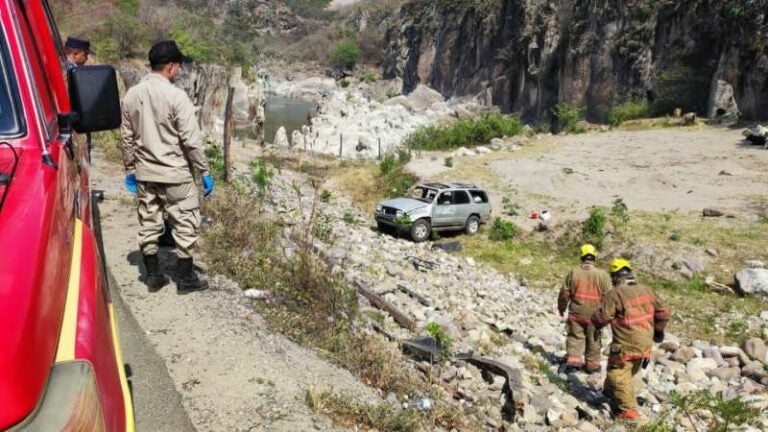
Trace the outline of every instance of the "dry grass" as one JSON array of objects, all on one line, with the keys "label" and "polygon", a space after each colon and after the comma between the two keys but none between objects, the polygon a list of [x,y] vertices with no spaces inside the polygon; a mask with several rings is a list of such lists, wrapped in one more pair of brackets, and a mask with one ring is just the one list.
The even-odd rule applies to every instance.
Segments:
[{"label": "dry grass", "polygon": [[378,168],[376,165],[369,163],[356,163],[339,167],[331,180],[334,189],[339,191],[339,194],[345,196],[365,211],[372,214],[376,206],[386,195],[383,191],[379,189],[377,180]]},{"label": "dry grass", "polygon": [[110,131],[100,132],[92,134],[92,142],[95,149],[103,153],[104,157],[108,162],[122,166],[122,160],[121,139],[119,130],[114,130]]}]

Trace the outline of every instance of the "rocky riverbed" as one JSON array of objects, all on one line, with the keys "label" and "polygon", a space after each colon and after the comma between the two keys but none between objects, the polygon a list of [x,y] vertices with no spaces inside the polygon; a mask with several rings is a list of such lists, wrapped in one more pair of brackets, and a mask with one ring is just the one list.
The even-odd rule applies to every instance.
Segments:
[{"label": "rocky riverbed", "polygon": [[[379,233],[371,225],[371,218],[344,199],[335,196],[326,203],[308,198],[317,194],[302,175],[284,170],[272,183],[268,208],[291,225],[284,233],[286,254],[291,254],[295,245],[290,240],[313,224],[322,224],[322,231],[329,234],[324,240],[314,239],[316,247],[348,280],[362,282],[416,323],[416,331],[400,327],[387,313],[377,327],[391,338],[402,341],[426,335],[425,325],[434,321],[453,338],[452,353],[472,352],[501,362],[521,374],[513,389],[515,419],[502,417],[501,400],[504,378],[490,376],[466,361],[450,361],[439,369],[439,378],[457,400],[489,430],[549,430],[556,429],[592,431],[614,428],[607,403],[601,393],[604,374],[563,373],[559,362],[565,353],[564,323],[556,312],[556,291],[529,287],[525,279],[500,273],[465,256],[434,249],[431,242],[419,244]],[[765,341],[756,337],[740,346],[715,346],[701,340],[685,345],[669,334],[666,341],[655,348],[651,365],[639,374],[637,381],[641,410],[645,418],[654,419],[671,408],[669,398],[673,391],[683,395],[702,390],[721,392],[727,397],[740,397],[759,408],[768,408],[768,373]],[[706,428],[708,415],[704,414],[689,419],[681,414],[668,419],[683,429]],[[417,368],[435,374],[428,363],[412,360]],[[311,208],[315,200],[319,206],[313,223]],[[374,310],[367,301],[361,300],[364,312]],[[603,332],[605,346],[610,339],[610,329]],[[763,418],[757,427],[768,428],[768,419]],[[768,326],[768,313],[762,313],[763,327]],[[297,184],[305,198],[297,199]],[[461,236],[448,241],[461,241]]]},{"label": "rocky riverbed", "polygon": [[426,86],[420,86],[407,96],[401,95],[402,81],[398,79],[372,82],[360,82],[345,88],[331,78],[310,77],[302,80],[292,81],[271,78],[264,81],[265,92],[279,96],[316,101],[319,107],[317,115],[311,119],[311,125],[289,136],[278,133],[273,143],[279,147],[289,147],[331,155],[339,155],[341,145],[341,154],[343,158],[373,159],[398,147],[407,135],[422,126],[448,121],[463,116],[470,116],[483,110],[484,106],[481,101],[469,99],[457,100],[447,100],[436,91]]}]

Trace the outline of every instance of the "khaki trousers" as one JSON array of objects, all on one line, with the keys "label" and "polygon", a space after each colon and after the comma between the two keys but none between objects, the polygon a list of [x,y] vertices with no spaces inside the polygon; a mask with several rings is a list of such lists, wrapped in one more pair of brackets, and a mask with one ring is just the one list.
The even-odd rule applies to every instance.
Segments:
[{"label": "khaki trousers", "polygon": [[566,364],[574,366],[579,366],[584,365],[584,359],[586,356],[586,366],[590,368],[595,368],[600,366],[601,350],[601,341],[599,333],[595,329],[594,325],[575,321],[567,321],[567,332],[566,347],[567,355]]},{"label": "khaki trousers", "polygon": [[604,386],[604,394],[610,398],[617,407],[619,412],[632,411],[638,408],[633,381],[634,376],[640,371],[644,359],[637,360],[628,360],[619,365],[609,363],[606,380]]},{"label": "khaki trousers", "polygon": [[158,240],[164,231],[164,214],[168,215],[173,227],[172,234],[176,244],[177,253],[179,258],[191,258],[194,247],[198,239],[198,232],[200,225],[199,201],[197,188],[193,182],[177,184],[168,184],[149,182],[138,182],[137,192],[138,206],[138,214],[140,226],[138,237],[139,245],[143,254],[147,255],[158,254]]}]

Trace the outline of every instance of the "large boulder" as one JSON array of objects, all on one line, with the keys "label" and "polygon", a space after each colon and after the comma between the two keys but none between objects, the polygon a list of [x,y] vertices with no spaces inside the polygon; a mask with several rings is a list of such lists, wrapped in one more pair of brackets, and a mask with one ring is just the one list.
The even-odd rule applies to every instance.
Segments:
[{"label": "large boulder", "polygon": [[408,101],[412,109],[417,112],[424,111],[430,108],[436,103],[445,101],[445,98],[437,91],[425,85],[418,85],[414,91],[408,95]]},{"label": "large boulder", "polygon": [[741,113],[738,107],[735,99],[733,86],[729,83],[720,79],[718,79],[713,82],[712,90],[710,94],[709,111],[709,116],[712,123],[719,124],[734,124],[739,120]]},{"label": "large boulder", "polygon": [[290,144],[287,135],[286,129],[281,126],[277,131],[274,140],[274,145],[278,147],[289,147]]},{"label": "large boulder", "polygon": [[735,277],[735,289],[741,296],[750,295],[755,296],[768,297],[768,269],[758,268],[748,268],[737,273]]}]

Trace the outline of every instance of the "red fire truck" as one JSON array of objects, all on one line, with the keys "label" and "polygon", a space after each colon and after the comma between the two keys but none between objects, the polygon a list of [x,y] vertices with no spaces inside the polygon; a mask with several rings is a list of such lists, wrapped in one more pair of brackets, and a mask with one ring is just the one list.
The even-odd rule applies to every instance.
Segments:
[{"label": "red fire truck", "polygon": [[134,431],[132,402],[121,354],[114,308],[111,302],[95,212],[97,195],[89,189],[90,154],[82,134],[116,128],[120,122],[118,93],[114,69],[107,66],[84,66],[67,74],[62,42],[46,0],[0,0],[0,71],[0,300],[0,430],[21,431]]}]

